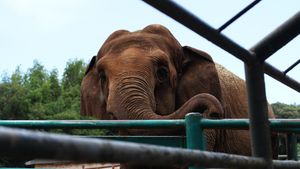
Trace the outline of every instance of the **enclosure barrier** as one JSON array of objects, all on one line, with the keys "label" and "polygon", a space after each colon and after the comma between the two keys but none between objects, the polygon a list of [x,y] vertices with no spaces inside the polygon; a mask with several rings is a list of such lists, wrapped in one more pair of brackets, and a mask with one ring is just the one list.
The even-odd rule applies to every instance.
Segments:
[{"label": "enclosure barrier", "polygon": [[[118,142],[110,141],[79,138],[75,138],[37,133],[21,130],[0,127],[0,136],[1,155],[8,154],[13,155],[17,154],[47,157],[52,157],[64,159],[92,161],[100,161],[99,160],[115,162],[141,162],[149,164],[162,165],[166,162],[174,164],[189,165],[199,167],[241,167],[245,168],[249,167],[278,168],[300,168],[299,162],[291,161],[271,161],[270,129],[278,130],[282,132],[288,132],[292,133],[288,136],[291,143],[295,143],[295,138],[294,133],[299,132],[299,121],[268,120],[267,109],[267,104],[265,91],[264,72],[284,84],[299,92],[300,92],[300,83],[285,74],[299,64],[299,60],[282,72],[264,61],[270,56],[294,38],[299,35],[300,29],[300,11],[260,41],[249,50],[245,49],[221,33],[230,24],[244,13],[257,4],[260,0],[253,2],[242,11],[218,29],[213,28],[197,17],[174,2],[167,0],[162,1],[152,0],[143,0],[147,3],[171,17],[195,32],[233,55],[245,63],[245,69],[249,106],[250,122],[246,120],[220,120],[220,122],[201,119],[201,124],[198,124],[199,119],[198,115],[186,119],[187,147],[191,149],[204,149],[205,143],[201,137],[201,131],[206,127],[232,127],[241,125],[244,129],[250,125],[250,129],[253,157],[245,157],[241,156],[191,150],[143,145],[131,143],[126,144]],[[146,123],[157,123],[151,128],[155,128],[161,125],[167,127],[174,122],[168,121],[157,121],[147,122],[140,125],[134,124],[139,128],[143,128]],[[45,128],[57,125],[58,128],[64,126],[71,126],[79,122],[63,122],[64,124],[54,122],[44,123]],[[81,123],[79,128],[93,128],[98,125],[96,120],[92,122]],[[175,127],[182,127],[186,123],[177,119],[174,123]],[[30,124],[32,128],[35,128],[43,123],[38,122]],[[26,122],[15,122],[15,126],[22,127]],[[100,124],[107,124],[105,128],[109,128],[114,125],[104,121]],[[8,121],[2,121],[3,125],[14,126]],[[52,150],[45,147],[43,143],[47,145],[51,145]],[[119,124],[130,127],[130,125],[123,122]],[[290,156],[296,152],[289,151]],[[31,151],[32,147],[39,151]],[[65,151],[63,156],[61,150]],[[293,144],[290,148],[296,147]],[[87,156],[80,156],[84,154]]]},{"label": "enclosure barrier", "polygon": [[25,131],[5,128],[1,127],[0,129],[1,139],[1,154],[14,153],[17,155],[26,155],[26,157],[36,158],[36,157],[49,159],[54,157],[63,160],[70,160],[78,162],[116,162],[120,163],[125,162],[133,164],[146,164],[149,166],[165,166],[171,164],[183,166],[189,166],[189,165],[205,167],[240,167],[245,168],[252,167],[262,167],[266,166],[265,160],[257,158],[223,154],[219,153],[210,153],[203,151],[199,151],[175,148],[171,148],[131,143],[125,143],[114,141],[110,141],[98,139],[72,138],[66,136],[29,132],[31,131]]},{"label": "enclosure barrier", "polygon": [[[4,120],[0,121],[0,126],[6,126],[0,128],[0,147],[2,156],[13,156],[17,158],[44,158],[66,160],[72,160],[78,162],[126,162],[134,164],[144,164],[164,166],[170,164],[185,166],[208,167],[231,167],[254,168],[254,167],[263,168],[267,166],[265,160],[260,158],[209,152],[197,150],[205,150],[205,139],[203,133],[204,129],[249,129],[249,120],[245,119],[227,119],[217,120],[203,119],[199,113],[189,113],[185,119],[173,120],[135,120],[129,121],[109,120],[87,120],[83,121],[79,120],[44,121],[38,120]],[[171,147],[141,144],[145,142],[153,144],[164,141],[165,137],[149,137],[150,141],[144,136],[141,141],[135,136],[135,143],[126,143],[117,141],[107,140],[108,139],[117,139],[112,137],[100,137],[96,139],[91,139],[50,134],[46,134],[37,132],[4,128],[6,127],[12,127],[36,129],[114,129],[134,128],[136,129],[163,128],[175,128],[182,129],[186,128],[186,138],[174,137],[170,137],[167,143],[179,141],[177,139],[186,139],[187,149],[182,149],[183,144],[176,144]],[[296,120],[280,119],[271,119],[270,126],[275,132],[285,128],[284,132],[291,132],[295,128],[300,128],[300,119]],[[300,168],[300,162],[292,161],[283,161],[273,160],[274,168]],[[128,137],[117,137],[118,140],[128,141]],[[169,145],[160,143],[157,145]]]},{"label": "enclosure barrier", "polygon": [[[177,21],[191,30],[215,44],[233,55],[244,62],[248,97],[251,141],[252,154],[256,157],[262,157],[269,163],[267,168],[272,169],[272,156],[270,127],[268,123],[268,116],[267,111],[268,109],[265,90],[264,72],[274,78],[286,85],[299,92],[300,92],[300,83],[289,77],[284,73],[264,61],[282,47],[294,38],[300,34],[300,12],[298,12],[292,17],[260,41],[249,50],[245,49],[221,33],[222,30],[244,13],[261,1],[257,0],[254,4],[253,2],[237,15],[227,22],[218,29],[215,29],[173,1],[169,0],[160,1],[152,0],[142,0]],[[296,63],[291,66],[289,70],[298,64]]]},{"label": "enclosure barrier", "polygon": [[[123,120],[61,120],[0,120],[0,126],[20,128],[35,129],[125,129],[137,129],[172,128],[183,128],[186,124],[185,119],[178,119],[176,120]],[[197,123],[206,129],[241,129],[245,130],[249,129],[249,119],[225,119],[215,120],[209,119],[201,118]],[[287,132],[300,133],[300,119],[269,119],[270,125],[273,131],[283,132]]]}]

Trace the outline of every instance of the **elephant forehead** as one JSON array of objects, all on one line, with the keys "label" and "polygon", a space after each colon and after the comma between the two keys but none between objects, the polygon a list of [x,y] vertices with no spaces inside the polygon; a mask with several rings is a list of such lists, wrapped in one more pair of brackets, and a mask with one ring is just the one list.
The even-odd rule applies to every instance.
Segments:
[{"label": "elephant forehead", "polygon": [[129,48],[118,54],[111,54],[107,55],[100,59],[100,64],[99,66],[103,67],[103,68],[120,66],[125,67],[129,66],[134,68],[139,66],[152,67],[159,64],[169,65],[171,62],[169,54],[159,49],[147,50],[141,50],[143,49],[132,47],[134,48]]},{"label": "elephant forehead", "polygon": [[167,49],[167,46],[173,46],[165,37],[156,35],[157,34],[152,34],[139,32],[135,32],[133,33],[124,35],[114,39],[103,45],[103,54],[116,53],[120,53],[129,48],[137,48],[145,50],[159,49],[157,48],[163,49]]}]

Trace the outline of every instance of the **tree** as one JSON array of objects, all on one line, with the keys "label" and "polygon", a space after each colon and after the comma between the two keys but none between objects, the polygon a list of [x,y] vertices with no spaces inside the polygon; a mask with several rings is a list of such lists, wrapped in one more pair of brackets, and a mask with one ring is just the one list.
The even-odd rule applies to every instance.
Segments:
[{"label": "tree", "polygon": [[83,78],[85,70],[85,66],[84,61],[75,59],[76,60],[71,60],[67,62],[66,68],[64,70],[62,82],[62,88],[63,92],[62,96],[64,100],[65,105],[68,105],[68,111],[79,111],[80,107],[80,88],[81,82]]},{"label": "tree", "polygon": [[34,60],[33,67],[29,69],[27,75],[25,76],[25,80],[27,87],[29,87],[31,89],[36,89],[41,87],[48,77],[47,72],[44,68],[44,66],[40,64],[37,60]]},{"label": "tree", "polygon": [[51,71],[49,79],[50,87],[51,91],[50,92],[51,97],[51,101],[53,101],[59,98],[59,95],[60,97],[62,92],[60,84],[58,77],[58,71],[59,70],[55,69]]},{"label": "tree", "polygon": [[29,89],[28,97],[31,102],[31,104],[35,105],[35,103],[44,103],[49,101],[50,91],[50,87],[48,83],[47,84],[48,76],[47,72],[44,68],[44,66],[39,63],[39,62],[35,60],[32,68],[29,69],[27,73],[24,77],[25,86],[28,90]]},{"label": "tree", "polygon": [[63,74],[62,85],[64,90],[65,90],[73,86],[80,85],[85,72],[85,65],[83,61],[84,60],[80,60],[74,59],[76,60],[71,60],[67,62],[67,66],[66,67]]},{"label": "tree", "polygon": [[24,87],[24,83],[22,74],[19,66],[18,66],[15,71],[7,81],[1,83],[0,86],[0,113],[1,119],[26,119],[27,117],[27,113],[29,109],[29,101],[26,96],[28,92],[28,90]]},{"label": "tree", "polygon": [[274,112],[278,119],[279,118],[300,118],[300,105],[293,104],[291,105],[286,104],[278,102],[277,103],[273,103],[272,106]]}]

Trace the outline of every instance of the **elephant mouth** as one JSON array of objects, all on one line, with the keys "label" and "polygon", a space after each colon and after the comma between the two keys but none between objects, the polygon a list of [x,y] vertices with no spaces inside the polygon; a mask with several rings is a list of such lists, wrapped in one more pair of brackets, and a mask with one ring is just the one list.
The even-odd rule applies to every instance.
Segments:
[{"label": "elephant mouth", "polygon": [[106,113],[108,117],[107,119],[110,120],[118,120],[118,118],[111,112],[106,112]]}]

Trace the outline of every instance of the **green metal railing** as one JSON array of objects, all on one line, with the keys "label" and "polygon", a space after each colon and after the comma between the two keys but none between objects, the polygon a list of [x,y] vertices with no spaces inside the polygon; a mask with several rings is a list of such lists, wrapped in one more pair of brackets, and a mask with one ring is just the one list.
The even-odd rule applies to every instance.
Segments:
[{"label": "green metal railing", "polygon": [[[274,161],[270,164],[270,144],[269,140],[270,134],[270,128],[274,131],[287,133],[288,149],[288,159],[297,160],[297,154],[296,149],[297,139],[295,133],[300,133],[300,120],[287,120],[277,119],[268,121],[266,112],[267,104],[265,93],[265,85],[263,71],[267,74],[300,93],[300,83],[285,74],[299,63],[298,61],[283,72],[277,69],[264,61],[270,56],[294,38],[299,35],[300,16],[299,12],[289,19],[260,41],[249,50],[245,49],[230,39],[220,32],[237,18],[260,1],[254,2],[218,29],[212,27],[179,5],[172,1],[143,0],[147,3],[171,17],[187,27],[243,61],[245,65],[246,80],[249,105],[249,117],[251,120],[251,141],[253,145],[253,157],[249,158],[223,154],[218,153],[211,156],[205,152],[199,151],[190,151],[174,149],[167,149],[164,147],[144,147],[140,148],[141,145],[120,145],[120,143],[113,143],[102,141],[96,142],[93,140],[73,140],[68,137],[53,136],[49,137],[44,134],[9,129],[0,127],[1,143],[6,143],[0,145],[3,150],[8,149],[7,145],[13,145],[16,152],[26,146],[36,147],[40,154],[47,156],[47,152],[40,150],[42,149],[54,153],[52,149],[48,148],[41,143],[51,143],[53,148],[65,148],[63,154],[60,150],[60,157],[66,158],[65,152],[69,152],[70,158],[75,154],[82,158],[88,159],[88,157],[97,159],[100,152],[97,148],[93,153],[82,151],[76,154],[72,150],[79,147],[80,149],[89,148],[93,150],[95,146],[99,146],[104,150],[110,151],[110,148],[115,148],[127,154],[126,159],[131,160],[129,154],[134,154],[132,157],[147,155],[151,154],[153,159],[159,155],[158,159],[162,159],[169,155],[169,163],[176,162],[181,165],[185,161],[196,166],[203,166],[199,161],[199,157],[204,157],[204,163],[209,159],[216,164],[225,164],[220,166],[210,165],[210,167],[230,167],[241,168],[250,167],[254,168],[258,167],[277,168],[300,168],[300,162],[286,162]],[[243,119],[233,119],[213,120],[203,119],[197,114],[190,114],[186,119],[178,120],[154,120],[132,121],[16,121],[0,120],[0,125],[4,126],[24,128],[41,129],[52,129],[56,128],[75,129],[91,129],[142,128],[179,128],[186,129],[186,137],[156,137],[100,137],[111,139],[172,146],[175,147],[186,147],[189,149],[205,149],[205,139],[203,136],[203,130],[208,128],[245,129],[249,129],[249,120]],[[115,150],[115,155],[119,155],[114,159],[125,160],[124,156],[121,156]],[[72,148],[60,147],[54,145],[64,144]],[[145,158],[143,163],[152,163],[149,159]],[[158,161],[158,164],[162,164],[166,161]],[[111,156],[111,153],[106,153],[106,157]],[[176,158],[172,158],[171,153],[175,154]],[[179,155],[183,160],[178,160]],[[6,152],[0,151],[1,154]]]},{"label": "green metal railing", "polygon": [[[186,148],[190,149],[205,150],[205,140],[203,132],[204,129],[230,129],[247,130],[249,127],[249,119],[227,119],[217,120],[205,119],[201,117],[201,114],[197,113],[189,113],[185,119],[171,120],[132,120],[128,121],[116,120],[43,120],[0,120],[0,126],[35,129],[107,129],[146,129],[172,128],[185,129],[186,131],[186,136],[100,136],[99,138],[139,143],[144,143],[165,146]],[[296,135],[293,133],[299,133],[300,129],[300,119],[269,119],[270,126],[273,131],[280,132],[284,132],[288,133],[288,159],[298,160],[297,153],[297,146]]]},{"label": "green metal railing", "polygon": [[[138,128],[145,128],[149,129],[154,128],[181,128],[185,127],[187,123],[185,119],[180,119],[176,120],[0,120],[0,126],[36,129],[58,129],[56,128],[65,129],[105,129]],[[217,128],[240,129],[245,129],[245,130],[249,128],[249,119],[226,119],[216,120],[201,118],[201,115],[197,121],[198,124],[207,129]],[[297,133],[300,132],[300,119],[269,119],[272,130],[279,131],[289,131]]]}]

